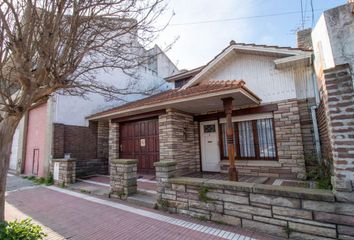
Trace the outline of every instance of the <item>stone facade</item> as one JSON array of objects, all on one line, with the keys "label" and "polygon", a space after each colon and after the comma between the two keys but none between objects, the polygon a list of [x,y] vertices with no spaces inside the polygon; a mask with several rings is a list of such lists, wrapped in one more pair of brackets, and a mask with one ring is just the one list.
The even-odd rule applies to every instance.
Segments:
[{"label": "stone facade", "polygon": [[97,124],[97,158],[102,159],[108,159],[109,155],[109,122],[107,121],[99,121]]},{"label": "stone facade", "polygon": [[297,100],[290,100],[284,102],[278,103],[278,110],[274,112],[274,123],[277,147],[279,162],[282,166],[282,170],[285,174],[285,171],[289,171],[289,175],[303,180],[306,176],[304,156],[304,151],[302,139],[299,106]]},{"label": "stone facade", "polygon": [[[53,172],[54,183],[61,186],[62,185],[66,186],[68,184],[74,183],[76,178],[76,160],[74,159],[53,159],[52,161],[51,170],[52,174]],[[56,165],[58,165],[58,173],[56,173],[55,166]],[[56,178],[56,174],[58,174],[57,177],[59,178]]]},{"label": "stone facade", "polygon": [[301,132],[305,158],[308,157],[312,157],[316,156],[316,143],[314,135],[314,131],[311,113],[311,107],[316,105],[315,100],[315,98],[309,98],[311,99],[299,100],[298,101],[298,105],[300,117]]},{"label": "stone facade", "polygon": [[[313,129],[312,122],[309,122],[310,118],[307,107],[302,101],[299,106],[299,101],[294,99],[277,103],[278,105],[278,110],[274,111],[274,118],[275,138],[278,155],[278,160],[252,160],[246,161],[240,160],[236,160],[236,167],[239,175],[262,176],[291,179],[292,178],[304,179],[306,175],[304,155],[304,145],[307,144],[312,146],[306,146],[306,150],[311,153],[314,148],[312,138],[313,138],[311,129]],[[221,163],[221,169],[223,173],[227,173],[228,161],[224,160]]]},{"label": "stone facade", "polygon": [[322,99],[324,107],[324,113],[327,125],[329,140],[330,138],[331,154],[333,161],[334,178],[333,184],[336,190],[345,192],[352,193],[345,197],[354,201],[354,194],[353,189],[354,181],[354,102],[353,79],[352,81],[350,66],[347,64],[335,66],[335,68],[324,70],[324,79],[322,87],[321,85],[322,95]]},{"label": "stone facade", "polygon": [[137,160],[131,159],[112,159],[110,163],[110,183],[111,189],[110,196],[122,198],[125,198],[133,194],[137,193]]},{"label": "stone facade", "polygon": [[168,206],[169,211],[204,219],[228,224],[279,236],[284,238],[299,239],[354,239],[354,205],[337,201],[333,193],[329,190],[307,189],[259,184],[194,178],[179,177],[167,179],[163,192],[160,193],[165,206]]},{"label": "stone facade", "polygon": [[109,151],[109,163],[114,159],[118,159],[119,157],[119,123],[110,122],[109,125]]},{"label": "stone facade", "polygon": [[199,133],[199,123],[193,121],[193,116],[182,113],[169,109],[166,114],[159,116],[159,131],[160,153],[160,161],[173,160],[177,161],[177,174],[186,174],[190,172],[199,171],[200,167]]}]

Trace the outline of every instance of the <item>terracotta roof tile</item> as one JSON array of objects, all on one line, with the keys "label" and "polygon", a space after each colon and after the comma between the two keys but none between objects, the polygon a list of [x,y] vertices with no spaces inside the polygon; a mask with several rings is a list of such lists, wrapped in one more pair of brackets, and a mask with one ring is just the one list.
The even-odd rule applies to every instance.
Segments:
[{"label": "terracotta roof tile", "polygon": [[206,84],[202,84],[185,89],[174,89],[163,92],[149,97],[125,104],[114,108],[97,113],[87,117],[88,119],[90,118],[97,117],[112,113],[135,108],[143,106],[147,106],[168,101],[182,99],[182,98],[191,97],[228,90],[240,88],[244,86],[245,82],[242,80],[217,80],[213,81],[210,81]]}]

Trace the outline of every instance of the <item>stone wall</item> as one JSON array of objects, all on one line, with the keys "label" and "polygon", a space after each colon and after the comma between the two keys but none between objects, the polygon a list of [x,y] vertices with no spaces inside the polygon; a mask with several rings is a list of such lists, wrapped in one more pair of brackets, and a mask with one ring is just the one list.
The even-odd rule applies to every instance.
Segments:
[{"label": "stone wall", "polygon": [[102,159],[108,159],[109,155],[109,122],[107,121],[99,121],[97,125],[97,158]]},{"label": "stone wall", "polygon": [[109,162],[114,159],[118,159],[119,157],[119,123],[110,122],[109,125],[109,141],[108,139],[109,145],[109,150],[108,148],[109,154]]},{"label": "stone wall", "polygon": [[354,127],[354,98],[353,81],[351,75],[351,70],[349,64],[343,64],[331,69],[324,70],[324,83],[322,87],[322,95],[328,131],[333,159],[334,178],[333,184],[336,190],[349,193],[343,197],[346,198],[354,199]]},{"label": "stone wall", "polygon": [[286,238],[297,239],[309,239],[313,240],[328,239],[354,239],[354,205],[352,204],[336,201],[334,194],[328,190],[323,190],[277,186],[249,183],[193,178],[179,177],[181,178],[172,178],[165,180],[164,187],[159,189],[158,195],[162,200],[158,201],[167,205],[169,211],[204,219],[241,227],[252,230],[261,231],[266,233]]},{"label": "stone wall", "polygon": [[193,116],[182,113],[172,110],[167,110],[167,113],[159,116],[159,131],[160,153],[160,161],[173,160],[177,161],[177,174],[186,174],[190,172],[199,171],[200,167],[199,133],[199,123],[193,121]]},{"label": "stone wall", "polygon": [[278,103],[278,110],[274,112],[274,123],[277,147],[279,162],[284,173],[287,171],[288,176],[292,176],[297,178],[302,179],[306,177],[305,163],[304,158],[304,151],[301,130],[299,107],[297,100],[289,100],[282,102]]},{"label": "stone wall", "polygon": [[[306,144],[306,152],[311,153],[315,150],[312,132],[313,126],[311,121],[311,117],[309,114],[306,101],[300,101],[295,99],[276,103],[278,104],[278,110],[274,111],[274,119],[275,137],[278,155],[278,160],[236,160],[236,167],[239,175],[260,176],[293,179],[298,178],[303,180],[306,176],[304,153],[304,148]],[[223,160],[221,163],[221,172],[226,173],[229,164],[227,160]],[[312,99],[308,101],[312,103]]]},{"label": "stone wall", "polygon": [[313,125],[311,113],[311,107],[316,105],[315,100],[315,98],[309,98],[311,99],[298,100],[298,104],[300,117],[301,132],[305,158],[308,157],[312,157],[316,156],[316,141],[315,141]]}]

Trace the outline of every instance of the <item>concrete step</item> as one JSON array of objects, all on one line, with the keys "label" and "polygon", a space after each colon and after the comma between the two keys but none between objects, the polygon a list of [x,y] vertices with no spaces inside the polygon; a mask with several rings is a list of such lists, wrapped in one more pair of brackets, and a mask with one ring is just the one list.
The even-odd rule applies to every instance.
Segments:
[{"label": "concrete step", "polygon": [[127,200],[130,203],[141,206],[154,209],[156,203],[156,199],[155,195],[151,195],[140,193],[138,191],[138,193],[128,197]]},{"label": "concrete step", "polygon": [[157,193],[156,191],[143,189],[138,188],[137,191],[139,194],[147,195],[153,197],[155,197]]}]

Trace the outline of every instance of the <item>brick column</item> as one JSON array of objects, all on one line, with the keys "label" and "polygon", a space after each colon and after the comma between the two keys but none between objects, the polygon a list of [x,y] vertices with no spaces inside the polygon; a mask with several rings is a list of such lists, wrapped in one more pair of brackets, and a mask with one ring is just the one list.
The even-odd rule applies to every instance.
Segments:
[{"label": "brick column", "polygon": [[330,141],[331,151],[333,158],[333,165],[334,177],[332,182],[336,191],[351,193],[351,201],[354,201],[354,148],[354,94],[353,85],[350,68],[349,64],[343,64],[330,69],[324,70],[324,85],[322,86],[324,106],[327,124],[328,134]]},{"label": "brick column", "polygon": [[159,162],[155,162],[154,164],[156,172],[155,175],[156,175],[157,187],[157,200],[161,200],[162,196],[164,198],[168,198],[169,193],[164,191],[167,188],[171,188],[171,184],[168,183],[168,179],[176,176],[176,161],[161,161]]},{"label": "brick column", "polygon": [[74,159],[53,159],[52,161],[53,171],[53,175],[54,183],[57,185],[65,185],[70,184],[75,182],[76,176],[76,160]]},{"label": "brick column", "polygon": [[110,180],[111,192],[111,196],[116,197],[123,199],[137,192],[137,160],[133,159],[112,159],[110,165]]}]

